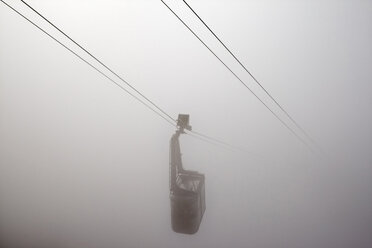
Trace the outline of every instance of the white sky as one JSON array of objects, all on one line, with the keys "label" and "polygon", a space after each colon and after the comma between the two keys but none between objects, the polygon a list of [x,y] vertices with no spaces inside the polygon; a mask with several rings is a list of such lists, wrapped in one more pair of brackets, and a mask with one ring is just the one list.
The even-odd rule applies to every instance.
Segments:
[{"label": "white sky", "polygon": [[[372,110],[371,66],[372,62],[372,1],[352,0],[329,1],[219,0],[187,1],[191,5],[277,100],[318,142],[335,162],[325,162],[315,158],[265,109],[169,11],[159,0],[85,1],[30,0],[26,1],[175,118],[178,113],[189,113],[193,129],[264,156],[269,162],[257,161],[247,154],[233,153],[188,137],[181,138],[185,167],[203,172],[206,177],[207,208],[199,232],[192,236],[177,235],[171,231],[168,180],[168,141],[175,129],[1,3],[0,10],[0,237],[10,247],[287,247],[372,247],[371,175],[372,169]],[[180,0],[167,0],[168,4],[176,11],[257,94],[264,96],[249,77],[228,55]],[[7,0],[8,3],[86,58],[85,54],[41,19],[18,0]]]}]

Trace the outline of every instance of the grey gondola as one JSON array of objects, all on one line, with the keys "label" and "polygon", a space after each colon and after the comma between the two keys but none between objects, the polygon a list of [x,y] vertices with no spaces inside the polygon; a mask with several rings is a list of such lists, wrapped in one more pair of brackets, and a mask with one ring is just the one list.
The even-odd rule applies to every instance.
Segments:
[{"label": "grey gondola", "polygon": [[197,172],[183,169],[179,140],[179,136],[184,133],[184,129],[191,130],[191,126],[189,126],[189,115],[185,115],[179,114],[176,133],[172,137],[170,141],[170,190],[171,212],[172,229],[177,233],[192,234],[196,233],[198,231],[205,209],[205,179],[204,175]]}]

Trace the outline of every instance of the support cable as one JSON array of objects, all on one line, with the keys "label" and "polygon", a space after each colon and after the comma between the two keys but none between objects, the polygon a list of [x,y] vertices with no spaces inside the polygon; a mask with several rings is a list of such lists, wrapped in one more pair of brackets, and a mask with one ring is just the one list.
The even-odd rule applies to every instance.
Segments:
[{"label": "support cable", "polygon": [[185,0],[182,1],[186,4],[186,5],[194,14],[221,44],[230,54],[240,65],[251,77],[255,82],[256,84],[260,86],[260,87],[270,98],[283,112],[295,125],[311,142],[317,146],[315,141],[314,140],[296,120],[281,106],[277,101],[254,76],[246,67],[236,56],[224,43],[212,30],[205,22],[195,11]]},{"label": "support cable", "polygon": [[161,112],[173,121],[176,122],[176,120],[174,119],[167,113],[156,104],[148,98],[138,90],[119,75],[113,71],[113,70],[100,60],[89,52],[89,51],[82,46],[73,39],[59,28],[40,13],[27,3],[25,1],[21,0],[22,4],[23,3],[28,7],[34,12],[51,25],[66,37],[76,45],[84,51],[100,64],[108,70],[123,82],[140,95],[150,103]]},{"label": "support cable", "polygon": [[[125,80],[116,73],[102,62],[95,56],[82,46],[73,39],[63,31],[45,17],[39,12],[23,0],[20,1],[23,3],[43,19],[51,25],[71,41],[80,48],[93,58],[95,60],[120,79],[121,81],[125,83],[134,90],[140,95],[168,117],[175,122],[177,121],[174,119],[168,114],[164,111],[152,101],[143,94],[136,89]],[[191,132],[195,134],[201,136],[205,139],[208,139],[203,141],[209,142],[206,140],[208,140],[213,141],[214,143],[208,142],[213,144],[217,143],[226,147],[228,147],[231,149],[237,150],[244,151],[243,149],[235,147],[227,143],[206,135],[193,131]],[[189,134],[191,135],[189,136],[194,136],[194,138],[198,138],[197,136]]]},{"label": "support cable", "polygon": [[244,149],[240,147],[231,145],[223,141],[214,138],[195,131],[185,131],[185,134],[193,138],[212,145],[218,147],[225,149],[226,151],[238,153],[242,155],[249,155],[249,158],[257,161],[274,163],[274,161],[267,158],[267,156],[263,156],[262,154],[258,154]]},{"label": "support cable", "polygon": [[[38,29],[56,42],[71,53],[81,60],[117,86],[122,90],[137,100],[149,109],[162,118],[174,127],[176,127],[175,123],[166,118],[162,115],[141,99],[129,91],[95,66],[79,55],[60,41],[28,18],[11,6],[4,1],[0,0],[1,2],[23,18]],[[252,155],[256,155],[243,149],[239,147],[233,146],[225,142],[207,135],[197,132],[193,131],[190,133],[188,132],[187,134],[197,139],[201,140],[210,144],[219,146],[231,151],[231,150],[238,151],[246,153],[250,153]],[[169,118],[170,116],[164,112]],[[94,55],[89,54],[94,58]],[[143,96],[140,92],[139,95]],[[146,100],[148,98],[144,97]],[[175,121],[172,117],[171,119]],[[84,50],[87,52],[86,50],[82,48]],[[157,109],[161,110],[160,108]]]},{"label": "support cable", "polygon": [[[204,134],[199,132],[193,131],[194,130],[190,131],[192,134],[203,137],[205,139],[207,139],[214,142],[215,143],[217,143],[224,146],[228,147],[232,149],[237,150],[244,152],[246,152],[243,148],[237,147],[220,140]],[[189,132],[188,134],[190,134]]]},{"label": "support cable", "polygon": [[[20,1],[23,3],[34,12],[51,25],[71,41],[80,48],[84,51],[100,64],[120,79],[120,80],[126,84],[154,106],[173,121],[176,122],[176,120],[174,119],[167,113],[161,108],[130,84],[120,76],[116,73],[100,60],[81,45],[78,43],[44,16],[34,8],[23,0]],[[229,148],[231,149],[238,150],[245,152],[244,149],[237,147],[233,146],[222,141],[206,135],[193,131],[191,132],[204,138]]]},{"label": "support cable", "polygon": [[30,23],[41,31],[59,44],[81,60],[87,64],[102,75],[128,94],[140,102],[152,111],[165,120],[173,126],[175,126],[175,124],[166,118],[158,112],[155,110],[145,102],[126,89],[121,85],[107,75],[92,64],[79,55],[71,49],[57,39],[25,16],[8,4],[2,0],[0,0],[3,3],[12,10]]},{"label": "support cable", "polygon": [[231,68],[224,62],[222,60],[217,54],[213,52],[209,46],[191,29],[174,11],[162,0],[160,0],[172,13],[195,37],[216,57],[235,77],[265,106],[286,128],[300,141],[311,151],[314,152],[311,146],[302,138],[291,128],[272,110],[271,110],[267,104],[263,102],[263,100],[258,97],[258,95],[253,92],[243,81],[237,74],[233,72]]}]

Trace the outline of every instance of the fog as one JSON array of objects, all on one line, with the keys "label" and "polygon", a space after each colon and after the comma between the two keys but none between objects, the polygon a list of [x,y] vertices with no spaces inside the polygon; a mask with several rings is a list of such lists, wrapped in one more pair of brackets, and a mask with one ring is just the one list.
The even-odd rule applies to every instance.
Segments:
[{"label": "fog", "polygon": [[[372,248],[372,131],[372,75],[372,1],[364,0],[283,1],[265,0],[208,0],[188,2],[274,97],[311,136],[324,151],[324,157],[312,152],[288,130],[191,34],[161,2],[156,0],[65,1],[30,0],[26,1],[173,117],[181,113],[190,114],[190,122],[194,130],[224,141],[250,152],[234,151],[184,135],[180,139],[185,168],[199,171],[206,176],[206,210],[199,231],[193,235],[178,234],[171,230],[169,191],[169,140],[176,129],[37,29],[2,3],[0,7],[0,237],[1,247],[34,248],[50,247],[73,248],[166,247],[343,248]],[[165,1],[269,106],[279,113],[278,109],[180,0]],[[18,0],[7,0],[9,4],[102,70],[106,70]]]}]

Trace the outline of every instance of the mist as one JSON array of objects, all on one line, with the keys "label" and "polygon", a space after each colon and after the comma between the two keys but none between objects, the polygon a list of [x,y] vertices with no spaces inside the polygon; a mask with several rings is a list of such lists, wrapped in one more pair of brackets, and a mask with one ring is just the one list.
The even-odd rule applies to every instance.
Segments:
[{"label": "mist", "polygon": [[[86,1],[29,0],[27,2],[150,99],[176,119],[179,113],[189,114],[192,129],[245,150],[239,151],[184,135],[180,139],[184,167],[205,174],[206,210],[197,234],[187,235],[173,232],[171,226],[169,191],[169,142],[176,129],[7,7],[0,2],[0,245],[6,248],[60,248],[204,247],[305,248],[368,248],[372,247],[372,131],[372,75],[372,1],[364,0],[267,1],[219,0],[187,1],[271,94],[311,136],[324,152],[323,156],[312,152],[287,129],[194,37],[159,0]],[[283,114],[181,1],[167,0],[167,4],[202,38],[250,88],[283,118]],[[9,4],[104,72],[109,72],[18,0],[7,0]]]}]

